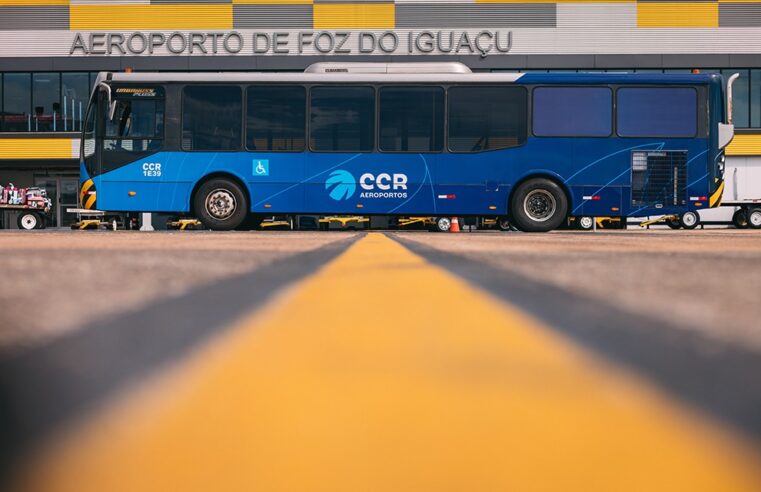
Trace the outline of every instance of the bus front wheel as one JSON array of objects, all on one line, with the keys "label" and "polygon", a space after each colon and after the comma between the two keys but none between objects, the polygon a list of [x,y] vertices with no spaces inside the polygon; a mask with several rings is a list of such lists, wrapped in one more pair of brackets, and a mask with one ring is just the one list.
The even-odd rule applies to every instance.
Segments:
[{"label": "bus front wheel", "polygon": [[511,199],[510,207],[513,221],[520,230],[527,232],[546,232],[557,228],[565,221],[568,213],[568,200],[563,190],[556,182],[543,178],[535,178],[527,181],[518,186]]},{"label": "bus front wheel", "polygon": [[245,194],[241,187],[233,181],[222,178],[213,178],[203,183],[196,191],[193,202],[195,213],[204,226],[212,230],[232,230],[240,226],[248,215],[248,202]]}]

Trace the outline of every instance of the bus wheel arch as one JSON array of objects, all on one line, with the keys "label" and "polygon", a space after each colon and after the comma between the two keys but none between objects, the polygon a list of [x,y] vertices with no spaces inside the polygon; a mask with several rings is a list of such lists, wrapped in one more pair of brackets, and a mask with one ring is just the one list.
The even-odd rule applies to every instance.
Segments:
[{"label": "bus wheel arch", "polygon": [[[548,174],[532,174],[521,179],[513,186],[508,197],[507,209],[509,218],[518,228],[527,232],[544,232],[558,228],[567,218],[572,205],[570,192],[564,183],[556,177]],[[533,197],[550,207],[549,217],[538,219],[530,217],[524,210],[525,206],[519,206],[518,201],[522,203]]]},{"label": "bus wheel arch", "polygon": [[238,227],[245,221],[249,214],[250,204],[250,195],[248,189],[239,177],[228,173],[215,173],[206,176],[195,184],[190,197],[190,211],[208,228],[214,230],[232,230]]}]

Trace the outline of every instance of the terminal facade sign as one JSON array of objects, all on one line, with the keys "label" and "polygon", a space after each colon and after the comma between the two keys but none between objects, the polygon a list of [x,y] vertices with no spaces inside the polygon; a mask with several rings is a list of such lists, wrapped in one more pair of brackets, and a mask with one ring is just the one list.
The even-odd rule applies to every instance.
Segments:
[{"label": "terminal facade sign", "polygon": [[236,55],[240,54],[277,55],[337,55],[346,54],[415,55],[435,54],[479,55],[483,57],[494,54],[508,54],[512,48],[512,30],[444,30],[402,31],[389,30],[385,31],[287,31],[271,32],[249,31],[185,32],[75,32],[69,51],[70,56],[105,56],[166,54],[171,55]]}]

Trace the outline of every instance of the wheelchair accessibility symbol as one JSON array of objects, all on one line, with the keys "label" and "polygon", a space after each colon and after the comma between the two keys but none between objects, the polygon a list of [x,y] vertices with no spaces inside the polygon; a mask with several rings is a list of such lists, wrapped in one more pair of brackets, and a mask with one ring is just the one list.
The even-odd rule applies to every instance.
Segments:
[{"label": "wheelchair accessibility symbol", "polygon": [[253,160],[253,174],[256,176],[269,176],[269,160]]}]

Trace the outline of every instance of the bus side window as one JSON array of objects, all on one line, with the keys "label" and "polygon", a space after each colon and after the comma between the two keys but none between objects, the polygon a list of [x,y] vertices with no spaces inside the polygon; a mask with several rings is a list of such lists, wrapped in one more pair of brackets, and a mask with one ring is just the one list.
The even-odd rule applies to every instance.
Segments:
[{"label": "bus side window", "polygon": [[356,86],[312,87],[310,99],[311,110],[310,123],[310,148],[315,151],[330,152],[365,152],[372,151],[374,146],[374,123],[375,105],[374,91],[373,87]]},{"label": "bus side window", "polygon": [[379,147],[381,151],[394,152],[440,152],[443,147],[444,125],[444,90],[439,87],[385,87],[380,89]]},{"label": "bus side window", "polygon": [[306,89],[301,86],[249,86],[247,90],[246,139],[246,148],[251,151],[284,151],[301,152],[305,149],[306,105]]},{"label": "bus side window", "polygon": [[690,87],[636,87],[634,88],[619,88],[617,92],[617,130],[619,135],[623,137],[688,138],[695,137],[697,132],[697,91]]},{"label": "bus side window", "polygon": [[234,151],[241,149],[242,91],[238,86],[188,86],[183,89],[182,116],[182,149],[186,151]]},{"label": "bus side window", "polygon": [[515,147],[525,143],[527,136],[527,91],[524,87],[508,86],[461,86],[451,88],[448,93],[449,108],[448,121],[448,146],[452,152],[475,152]]},{"label": "bus side window", "polygon": [[612,132],[613,110],[611,89],[606,87],[538,87],[533,90],[533,135],[547,137],[609,137]]}]

